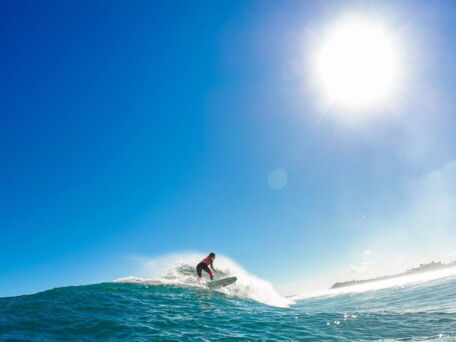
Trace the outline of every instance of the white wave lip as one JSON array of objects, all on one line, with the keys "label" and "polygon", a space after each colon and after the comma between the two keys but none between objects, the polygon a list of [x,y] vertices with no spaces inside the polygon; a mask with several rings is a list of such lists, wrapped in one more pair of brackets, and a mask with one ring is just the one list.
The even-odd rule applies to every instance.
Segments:
[{"label": "white wave lip", "polygon": [[[131,276],[114,280],[117,282],[123,282],[147,284],[153,285],[162,284],[203,287],[206,288],[206,280],[198,281],[196,274],[195,268],[198,262],[202,260],[206,255],[195,252],[189,252],[185,253],[177,253],[165,255],[157,258],[135,258],[135,261],[140,264],[142,269],[141,273],[146,274],[143,277]],[[295,303],[292,299],[282,297],[268,281],[259,278],[249,273],[239,265],[227,257],[217,254],[214,266],[217,272],[214,274],[215,279],[227,277],[236,276],[238,280],[232,285],[216,290],[227,295],[241,297],[253,300],[268,305],[278,307],[286,307]]]}]

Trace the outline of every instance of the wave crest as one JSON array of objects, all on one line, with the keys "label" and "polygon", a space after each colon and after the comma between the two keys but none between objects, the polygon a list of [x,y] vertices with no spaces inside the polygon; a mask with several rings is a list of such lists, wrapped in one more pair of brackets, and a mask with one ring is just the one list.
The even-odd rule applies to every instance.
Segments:
[{"label": "wave crest", "polygon": [[[149,285],[159,285],[164,284],[168,285],[191,286],[205,288],[209,279],[203,271],[203,281],[198,281],[195,269],[196,264],[206,255],[199,253],[182,253],[178,254],[171,254],[152,259],[142,258],[136,259],[142,266],[145,277],[132,276],[114,280],[117,282],[139,283]],[[239,265],[232,260],[224,256],[218,255],[214,264],[216,271],[214,275],[214,279],[221,279],[227,277],[236,276],[238,279],[236,283],[216,291],[232,296],[235,296],[250,299],[267,305],[279,307],[287,307],[295,302],[291,299],[282,297],[268,281],[259,278],[249,273]]]}]

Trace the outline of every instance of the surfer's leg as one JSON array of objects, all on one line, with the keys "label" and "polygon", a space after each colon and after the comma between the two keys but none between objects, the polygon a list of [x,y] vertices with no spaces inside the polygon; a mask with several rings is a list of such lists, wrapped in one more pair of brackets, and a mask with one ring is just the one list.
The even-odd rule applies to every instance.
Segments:
[{"label": "surfer's leg", "polygon": [[202,265],[204,270],[210,275],[211,280],[213,280],[213,275],[207,264],[203,263]]},{"label": "surfer's leg", "polygon": [[196,269],[198,277],[198,279],[201,279],[202,277],[202,270],[203,266],[202,266],[203,264],[201,263],[197,265]]}]

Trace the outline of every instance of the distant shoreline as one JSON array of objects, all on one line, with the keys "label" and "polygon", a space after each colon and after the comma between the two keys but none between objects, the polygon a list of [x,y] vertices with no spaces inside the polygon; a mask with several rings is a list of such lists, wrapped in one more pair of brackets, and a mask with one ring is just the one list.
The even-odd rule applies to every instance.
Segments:
[{"label": "distant shoreline", "polygon": [[441,262],[433,262],[426,264],[420,264],[420,266],[407,270],[404,272],[399,274],[368,279],[362,280],[355,280],[343,282],[338,282],[332,285],[330,289],[334,289],[346,287],[356,285],[368,283],[375,282],[383,280],[396,278],[408,275],[428,272],[445,269],[449,268],[456,267],[456,261],[451,263],[445,264]]}]

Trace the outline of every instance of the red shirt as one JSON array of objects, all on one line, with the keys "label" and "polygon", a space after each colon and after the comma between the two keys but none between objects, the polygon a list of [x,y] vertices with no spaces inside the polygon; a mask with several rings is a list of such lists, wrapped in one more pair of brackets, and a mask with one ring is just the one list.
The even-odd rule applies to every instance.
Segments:
[{"label": "red shirt", "polygon": [[206,258],[202,260],[202,262],[207,264],[208,265],[212,265],[213,260],[211,258],[207,257]]}]

